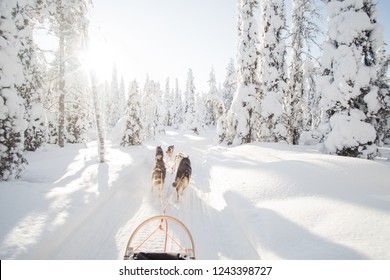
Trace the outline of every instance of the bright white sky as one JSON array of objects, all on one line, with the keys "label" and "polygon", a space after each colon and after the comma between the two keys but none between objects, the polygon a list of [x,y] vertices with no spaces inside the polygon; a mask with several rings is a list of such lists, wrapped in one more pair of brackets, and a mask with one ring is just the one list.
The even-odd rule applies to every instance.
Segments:
[{"label": "bright white sky", "polygon": [[160,81],[162,90],[164,89],[166,78],[170,77],[171,89],[178,77],[180,88],[184,89],[189,67],[193,70],[197,90],[208,91],[208,86],[207,82],[212,65],[214,66],[218,82],[223,82],[229,60],[235,56],[236,44],[236,7],[235,0],[150,0],[146,1],[134,0],[94,0],[94,10],[92,14],[95,20],[93,26],[100,26],[100,46],[107,51],[96,48],[96,52],[108,54],[102,63],[108,67],[106,74],[110,77],[112,60],[116,61],[118,70],[127,83],[135,78],[143,85],[147,72],[152,80]]},{"label": "bright white sky", "polygon": [[[215,70],[218,83],[222,83],[225,77],[226,67],[230,59],[235,57],[237,44],[236,31],[236,0],[150,0],[146,1],[138,0],[93,0],[94,8],[92,13],[95,38],[94,51],[96,57],[95,61],[98,75],[107,79],[111,77],[113,60],[115,61],[120,75],[124,77],[127,87],[130,80],[137,79],[142,87],[147,73],[152,80],[160,81],[162,90],[164,89],[166,78],[170,77],[171,89],[174,85],[178,77],[180,89],[184,90],[189,67],[193,70],[196,89],[207,93],[208,89],[207,82],[212,65]],[[386,14],[390,9],[390,1],[379,0],[379,22],[384,26],[386,43],[390,41],[390,18]]]}]

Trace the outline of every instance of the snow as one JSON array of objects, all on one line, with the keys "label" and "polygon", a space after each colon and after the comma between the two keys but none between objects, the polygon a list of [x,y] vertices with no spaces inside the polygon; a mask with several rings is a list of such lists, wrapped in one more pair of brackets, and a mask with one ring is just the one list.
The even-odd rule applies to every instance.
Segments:
[{"label": "snow", "polygon": [[[181,220],[190,231],[195,243],[197,259],[390,259],[390,179],[389,146],[382,149],[383,157],[372,161],[354,158],[326,155],[319,152],[316,146],[292,146],[274,143],[255,143],[232,147],[214,144],[215,131],[211,130],[198,135],[167,129],[165,134],[160,136],[154,141],[149,141],[140,146],[122,147],[113,142],[106,142],[106,162],[99,164],[96,143],[66,145],[64,149],[49,145],[35,153],[26,153],[29,163],[20,180],[0,182],[0,259],[122,259],[127,242],[131,234],[138,225],[150,217],[162,214],[162,207],[166,205],[166,214]],[[175,153],[182,151],[191,157],[193,176],[189,185],[178,203],[170,186],[174,176],[168,173],[162,198],[156,192],[150,193],[150,179],[156,145],[161,145],[164,151],[168,145],[175,145]]]},{"label": "snow", "polygon": [[[330,36],[339,42],[345,44],[350,44],[356,38],[361,34],[362,30],[367,30],[371,28],[371,24],[366,12],[347,11],[340,13],[339,7],[336,7],[336,11],[330,11],[331,15],[337,14],[337,10],[340,14],[334,16],[332,24],[329,26],[329,30],[328,32]],[[332,4],[329,4],[329,11],[333,8]],[[338,6],[337,3],[335,6]]]},{"label": "snow", "polygon": [[327,138],[324,144],[327,151],[331,153],[335,153],[340,150],[344,147],[354,147],[359,146],[360,143],[373,143],[376,137],[376,133],[373,127],[368,123],[361,121],[365,118],[364,113],[356,109],[351,109],[351,116],[341,115],[335,115],[331,117],[330,121],[330,125],[332,129]]}]

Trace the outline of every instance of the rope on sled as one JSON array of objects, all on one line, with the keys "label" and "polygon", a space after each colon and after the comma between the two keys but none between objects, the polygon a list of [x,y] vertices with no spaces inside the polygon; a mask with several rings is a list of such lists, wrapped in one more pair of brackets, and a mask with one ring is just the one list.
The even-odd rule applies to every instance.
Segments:
[{"label": "rope on sled", "polygon": [[[163,198],[163,184],[161,179],[160,197],[160,201],[163,215],[167,214],[166,213],[166,209],[168,208],[169,202],[171,199],[174,193],[173,189],[172,191],[169,191],[171,189],[169,188],[168,187],[168,194],[171,192],[169,196],[168,197],[164,203]],[[172,179],[172,174],[174,173],[171,173],[171,177]]]},{"label": "rope on sled", "polygon": [[[184,253],[188,253],[188,250],[185,248],[176,240],[174,238],[170,233],[169,235],[168,224],[168,219],[165,219],[162,217],[169,217],[165,215],[170,201],[175,192],[175,189],[169,190],[172,188],[168,188],[167,197],[168,197],[164,202],[163,195],[163,191],[164,187],[163,180],[163,174],[161,174],[160,183],[161,181],[160,192],[160,201],[162,210],[162,214],[161,218],[160,223],[154,231],[143,241],[137,246],[133,250],[136,251],[152,237],[159,230],[165,232],[164,251],[165,254],[167,247],[168,238],[174,242]],[[172,172],[170,172],[170,176],[171,180],[169,181],[172,181],[173,169],[172,167]],[[163,223],[164,219],[165,220],[165,228],[164,230]],[[183,175],[180,179],[180,182],[184,177],[184,173]]]}]

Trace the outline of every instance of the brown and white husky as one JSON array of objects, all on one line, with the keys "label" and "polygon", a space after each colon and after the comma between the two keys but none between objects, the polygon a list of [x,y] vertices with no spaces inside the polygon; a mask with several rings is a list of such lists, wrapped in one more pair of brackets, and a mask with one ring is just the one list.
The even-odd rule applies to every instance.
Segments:
[{"label": "brown and white husky", "polygon": [[159,187],[160,193],[161,196],[165,180],[166,174],[166,169],[165,164],[163,158],[163,152],[160,146],[159,145],[156,149],[156,159],[155,164],[152,170],[151,190],[152,192],[155,187]]}]

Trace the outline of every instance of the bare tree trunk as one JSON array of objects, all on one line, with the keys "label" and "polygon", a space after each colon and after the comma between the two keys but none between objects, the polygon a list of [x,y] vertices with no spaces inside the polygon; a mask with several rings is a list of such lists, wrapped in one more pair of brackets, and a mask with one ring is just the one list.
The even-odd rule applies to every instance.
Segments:
[{"label": "bare tree trunk", "polygon": [[95,74],[91,68],[90,72],[90,76],[92,88],[92,92],[94,107],[96,124],[98,137],[98,151],[100,163],[106,162],[105,161],[105,152],[104,135],[103,131],[101,115],[100,108],[97,95],[96,79]]},{"label": "bare tree trunk", "polygon": [[[96,125],[97,129],[98,139],[98,149],[99,159],[100,163],[106,162],[105,161],[105,150],[104,135],[103,124],[101,116],[100,108],[98,98],[97,89],[97,85],[96,76],[92,68],[90,66],[89,71],[89,72],[92,90],[92,94],[94,107]],[[84,39],[86,50],[89,51],[89,38],[87,29],[84,26]]]},{"label": "bare tree trunk", "polygon": [[58,144],[60,147],[64,147],[65,129],[65,94],[64,90],[65,86],[65,65],[64,58],[65,48],[64,44],[65,44],[63,28],[62,29],[62,25],[60,22],[60,29],[59,52],[59,107],[58,130]]}]

